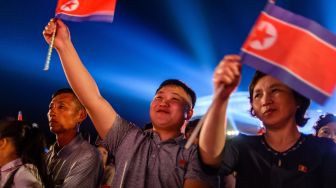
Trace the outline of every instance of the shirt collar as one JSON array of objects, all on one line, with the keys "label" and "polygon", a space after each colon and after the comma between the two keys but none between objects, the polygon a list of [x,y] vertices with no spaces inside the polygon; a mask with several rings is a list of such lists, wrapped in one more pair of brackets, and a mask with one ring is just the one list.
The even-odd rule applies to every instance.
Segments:
[{"label": "shirt collar", "polygon": [[7,172],[17,168],[18,167],[23,165],[23,164],[20,158],[18,158],[8,163],[3,166],[2,166],[0,171],[3,172]]},{"label": "shirt collar", "polygon": [[169,143],[184,144],[186,140],[185,139],[183,134],[182,133],[177,137],[169,139],[165,141],[161,141],[159,134],[151,129],[144,131],[152,135],[152,139],[157,143]]},{"label": "shirt collar", "polygon": [[56,145],[57,143],[54,144],[52,148],[53,152],[55,152],[55,154],[59,157],[67,156],[71,154],[78,146],[79,148],[79,146],[84,139],[83,138],[80,134],[77,134],[77,135],[70,143],[66,145],[61,149],[57,152],[56,153],[56,149],[58,146]]},{"label": "shirt collar", "polygon": [[305,141],[307,137],[307,135],[300,133],[301,134],[299,138],[295,143],[295,144],[285,151],[281,152],[279,152],[275,150],[266,142],[265,135],[260,136],[261,139],[260,140],[262,144],[266,149],[268,151],[272,153],[277,156],[285,156],[289,153],[296,150],[302,146],[302,145]]}]

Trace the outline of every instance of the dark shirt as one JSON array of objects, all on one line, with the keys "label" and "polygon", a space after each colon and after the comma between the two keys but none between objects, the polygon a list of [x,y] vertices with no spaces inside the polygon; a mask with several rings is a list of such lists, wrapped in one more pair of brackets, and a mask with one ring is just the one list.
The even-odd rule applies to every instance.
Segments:
[{"label": "dark shirt", "polygon": [[55,187],[64,187],[73,188],[77,187],[84,188],[95,188],[99,186],[103,174],[102,161],[99,152],[95,147],[90,144],[79,135],[77,135],[71,142],[59,150],[56,144],[52,145],[47,155],[47,164],[48,170],[51,175],[55,185]]},{"label": "dark shirt", "polygon": [[151,130],[144,131],[132,124],[117,116],[113,126],[103,141],[108,145],[109,150],[115,158],[116,172],[113,181],[112,187],[122,187],[133,187],[142,188],[146,187],[155,188],[166,187],[172,188],[183,187],[184,180],[189,179],[208,181],[210,177],[206,176],[201,169],[201,165],[199,160],[197,147],[194,145],[188,149],[183,148],[186,142],[182,135],[174,139],[163,141],[160,140],[159,135]]},{"label": "dark shirt", "polygon": [[225,147],[222,169],[221,174],[227,175],[235,171],[237,171],[236,188],[289,188],[336,187],[336,152],[334,143],[327,139],[315,137],[311,135],[302,135],[299,140],[291,148],[284,152],[277,152],[267,145],[263,136],[252,136],[240,135],[228,142]]}]

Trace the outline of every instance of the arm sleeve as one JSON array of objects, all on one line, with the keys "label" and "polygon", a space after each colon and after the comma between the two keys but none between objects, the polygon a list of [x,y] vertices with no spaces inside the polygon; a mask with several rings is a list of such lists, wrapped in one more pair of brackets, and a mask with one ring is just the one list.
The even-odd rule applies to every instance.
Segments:
[{"label": "arm sleeve", "polygon": [[127,121],[123,119],[118,115],[117,115],[116,119],[114,122],[114,124],[107,134],[103,141],[107,146],[110,153],[114,156],[115,156],[117,150],[120,145],[123,141],[126,136],[133,130],[138,130],[134,124]]}]

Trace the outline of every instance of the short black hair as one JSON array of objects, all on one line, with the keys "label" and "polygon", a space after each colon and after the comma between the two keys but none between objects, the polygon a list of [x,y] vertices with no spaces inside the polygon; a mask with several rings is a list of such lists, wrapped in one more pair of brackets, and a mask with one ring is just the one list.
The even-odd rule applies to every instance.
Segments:
[{"label": "short black hair", "polygon": [[76,96],[74,92],[71,88],[62,88],[58,90],[52,94],[52,99],[61,94],[68,93],[70,93],[74,95],[75,96]]},{"label": "short black hair", "polygon": [[319,130],[323,127],[332,122],[336,122],[336,116],[334,114],[328,113],[324,115],[322,115],[318,118],[320,119],[318,119],[313,127],[314,128],[316,132],[315,135],[317,136]]},{"label": "short black hair", "polygon": [[[299,107],[296,112],[295,117],[296,124],[301,127],[305,127],[304,126],[307,122],[309,119],[310,118],[305,118],[305,114],[310,104],[310,100],[306,97],[302,95],[295,91],[296,90],[291,89],[291,92],[292,90],[296,102]],[[262,77],[266,76],[268,75],[260,71],[256,71],[251,82],[249,86],[249,98],[251,106],[250,110],[250,114],[253,116],[255,116],[255,115],[252,108],[253,96],[253,91],[257,83]]]},{"label": "short black hair", "polygon": [[79,109],[83,109],[84,107],[79,100],[74,92],[71,88],[62,88],[53,93],[51,99],[52,97],[52,99],[61,94],[64,94],[69,93],[73,95],[75,101],[78,105]]},{"label": "short black hair", "polygon": [[173,85],[181,87],[187,94],[188,95],[191,97],[192,103],[192,108],[194,108],[196,101],[196,95],[195,93],[188,85],[181,81],[176,79],[168,79],[164,81],[160,84],[160,85],[158,89],[156,90],[155,94],[158,93],[159,90],[165,86],[169,85]]}]

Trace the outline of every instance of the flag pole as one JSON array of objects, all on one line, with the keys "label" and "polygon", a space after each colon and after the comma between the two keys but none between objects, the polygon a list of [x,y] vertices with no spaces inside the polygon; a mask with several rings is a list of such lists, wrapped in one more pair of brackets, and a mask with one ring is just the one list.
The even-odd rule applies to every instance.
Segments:
[{"label": "flag pole", "polygon": [[44,69],[44,71],[48,71],[50,66],[50,63],[52,52],[53,47],[56,34],[57,26],[57,24],[55,24],[55,26],[51,39],[49,46],[49,47],[46,60],[45,63],[43,71]]},{"label": "flag pole", "polygon": [[[212,102],[206,113],[201,119],[198,123],[196,127],[193,131],[189,139],[188,139],[186,144],[185,147],[187,149],[191,146],[196,138],[199,134],[204,122],[208,115],[214,104],[213,102]],[[213,101],[215,101],[219,98],[221,93],[224,91],[225,87],[223,84],[221,84],[214,96]]]}]

